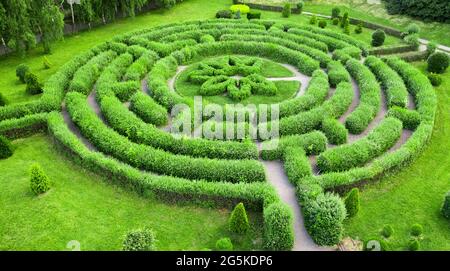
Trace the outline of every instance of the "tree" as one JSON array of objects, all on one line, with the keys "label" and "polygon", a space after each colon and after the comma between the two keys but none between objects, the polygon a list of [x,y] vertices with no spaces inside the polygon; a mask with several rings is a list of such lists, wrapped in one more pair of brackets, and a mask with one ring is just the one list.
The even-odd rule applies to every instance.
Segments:
[{"label": "tree", "polygon": [[450,63],[450,58],[446,53],[440,52],[436,52],[432,54],[431,54],[427,61],[428,65],[428,71],[431,72],[441,74],[445,72],[445,71],[448,67]]},{"label": "tree", "polygon": [[291,13],[291,7],[290,3],[286,3],[283,8],[282,12],[282,16],[286,18],[289,17],[290,17]]},{"label": "tree", "polygon": [[349,16],[348,12],[345,12],[342,18],[341,23],[341,28],[345,28],[345,26],[348,20],[349,23]]},{"label": "tree", "polygon": [[340,14],[340,9],[338,7],[334,7],[332,10],[332,14],[331,16],[334,20],[334,18],[338,18]]},{"label": "tree", "polygon": [[355,216],[358,212],[360,208],[360,200],[359,189],[357,188],[353,188],[347,195],[344,201],[348,216],[351,217]]},{"label": "tree", "polygon": [[33,164],[30,169],[30,186],[32,191],[36,194],[41,194],[47,192],[50,188],[49,179],[48,177],[42,169],[39,164]]},{"label": "tree", "polygon": [[244,203],[239,203],[234,209],[231,214],[229,221],[229,227],[230,231],[241,234],[246,232],[249,228],[249,223],[245,208],[243,204]]}]

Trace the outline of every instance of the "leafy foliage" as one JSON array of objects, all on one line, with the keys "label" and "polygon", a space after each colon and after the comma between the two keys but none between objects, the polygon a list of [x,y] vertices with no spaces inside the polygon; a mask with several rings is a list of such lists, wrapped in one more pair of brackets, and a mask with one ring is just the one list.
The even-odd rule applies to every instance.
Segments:
[{"label": "leafy foliage", "polygon": [[384,31],[380,29],[377,29],[372,35],[372,46],[378,47],[379,46],[383,45],[386,36]]},{"label": "leafy foliage", "polygon": [[420,237],[423,233],[423,226],[419,224],[413,224],[411,227],[411,235],[415,237]]},{"label": "leafy foliage", "polygon": [[385,225],[382,230],[382,235],[386,238],[388,238],[392,236],[394,232],[394,230],[391,225]]},{"label": "leafy foliage", "polygon": [[233,249],[233,245],[231,239],[227,237],[223,238],[222,238],[218,240],[217,239],[216,245],[216,249],[219,251],[232,251]]},{"label": "leafy foliage", "polygon": [[36,195],[45,193],[46,192],[50,189],[50,182],[48,177],[42,169],[40,165],[38,164],[33,164],[30,169],[30,185],[31,189]]},{"label": "leafy foliage", "polygon": [[4,159],[9,157],[13,155],[13,151],[12,146],[8,139],[1,135],[0,136],[0,159]]},{"label": "leafy foliage", "polygon": [[294,243],[293,222],[292,212],[286,204],[282,203],[275,203],[270,205],[264,209],[264,225],[265,247],[270,250],[288,250],[292,249]]},{"label": "leafy foliage", "polygon": [[283,7],[282,14],[282,16],[286,18],[290,17],[291,13],[291,7],[290,3],[285,3]]},{"label": "leafy foliage", "polygon": [[148,228],[143,228],[145,229],[140,229],[131,231],[127,233],[123,242],[123,251],[152,251],[156,250],[156,244],[155,246],[156,241],[155,234],[152,230]]},{"label": "leafy foliage", "polygon": [[22,83],[25,83],[25,78],[26,74],[30,71],[30,68],[25,64],[20,64],[16,69],[16,75]]},{"label": "leafy foliage", "polygon": [[344,202],[345,204],[348,216],[351,217],[355,216],[359,211],[360,207],[360,200],[359,189],[357,188],[353,188],[347,195],[345,198]]},{"label": "leafy foliage", "polygon": [[432,54],[431,54],[427,61],[428,65],[428,71],[431,72],[441,74],[445,72],[445,71],[448,67],[450,63],[450,58],[446,53],[440,52],[436,52]]},{"label": "leafy foliage", "polygon": [[245,208],[243,203],[240,203],[235,207],[230,216],[229,223],[229,228],[231,232],[242,234],[246,232],[249,228],[249,223]]},{"label": "leafy foliage", "polygon": [[403,14],[408,15],[414,17],[422,18],[423,20],[427,20],[440,21],[444,22],[450,18],[450,8],[447,0],[386,0],[386,7],[389,13],[394,14]]}]

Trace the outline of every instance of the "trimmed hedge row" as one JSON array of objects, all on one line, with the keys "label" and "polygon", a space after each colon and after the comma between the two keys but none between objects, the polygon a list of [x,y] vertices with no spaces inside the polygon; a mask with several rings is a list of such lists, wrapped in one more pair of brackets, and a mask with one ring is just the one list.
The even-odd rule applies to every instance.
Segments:
[{"label": "trimmed hedge row", "polygon": [[408,99],[408,93],[406,87],[403,82],[402,78],[385,63],[380,59],[373,56],[368,56],[365,61],[364,64],[369,67],[381,83],[385,90],[386,95],[387,103],[389,107],[396,106],[403,107],[407,107]]},{"label": "trimmed hedge row", "polygon": [[154,125],[159,126],[167,124],[168,120],[168,113],[166,109],[158,104],[149,96],[141,92],[136,92],[132,97],[130,101],[130,110],[146,122]]},{"label": "trimmed hedge row", "polygon": [[297,28],[288,28],[288,33],[294,34],[300,36],[305,36],[312,39],[325,43],[328,47],[329,51],[332,52],[337,49],[342,49],[350,46],[352,46],[347,43],[343,41],[334,38],[311,32],[310,31]]},{"label": "trimmed hedge row", "polygon": [[328,141],[332,144],[338,145],[346,143],[348,138],[348,132],[344,125],[337,120],[332,118],[327,118],[323,120],[322,124],[321,129],[327,137]]},{"label": "trimmed hedge row", "polygon": [[327,65],[327,70],[330,86],[335,87],[341,82],[350,82],[351,78],[349,73],[341,63],[337,61],[330,61]]},{"label": "trimmed hedge row", "polygon": [[347,145],[343,145],[332,149],[327,150],[318,156],[317,163],[319,169],[324,172],[337,172],[346,170],[360,166],[362,166],[374,158],[382,154],[394,145],[401,136],[402,132],[402,124],[398,119],[392,118],[385,118],[379,125],[364,138]]},{"label": "trimmed hedge row", "polygon": [[293,216],[292,211],[286,204],[280,202],[269,205],[266,209],[265,207],[263,215],[264,221],[264,245],[266,249],[273,250],[291,250],[294,244],[293,220]]},{"label": "trimmed hedge row", "polygon": [[408,45],[400,44],[401,45],[397,45],[378,47],[372,48],[369,50],[369,54],[372,55],[377,55],[375,56],[394,54],[399,53],[403,53],[411,51],[415,51],[415,47],[416,46],[407,44]]},{"label": "trimmed hedge row", "polygon": [[159,57],[155,52],[146,50],[135,62],[133,62],[127,70],[124,76],[125,81],[126,80],[130,80],[137,81],[141,79],[151,68],[158,59]]},{"label": "trimmed hedge row", "polygon": [[291,183],[296,184],[303,178],[307,176],[312,176],[312,170],[310,162],[303,148],[299,147],[287,147],[284,151],[284,155],[283,159],[284,161],[284,168],[288,178]]},{"label": "trimmed hedge row", "polygon": [[395,106],[391,108],[390,108],[388,112],[387,116],[392,117],[394,117],[402,121],[403,125],[405,129],[413,130],[417,128],[418,124],[419,126],[421,121],[421,117],[420,115],[417,111]]},{"label": "trimmed hedge row", "polygon": [[346,68],[358,84],[360,95],[360,102],[358,106],[347,118],[345,124],[348,130],[353,134],[358,134],[364,131],[379,111],[381,103],[380,87],[375,77],[371,71],[357,60],[352,59],[346,62]]},{"label": "trimmed hedge row", "polygon": [[15,139],[25,137],[41,132],[45,132],[47,127],[47,117],[48,113],[39,113],[25,116],[21,118],[15,119],[11,119],[5,120],[0,122],[0,135],[3,135],[9,139]]},{"label": "trimmed hedge row", "polygon": [[348,109],[352,102],[354,94],[353,88],[351,84],[347,82],[342,82],[337,85],[337,87],[332,97],[324,102],[322,106],[324,110],[325,116],[326,117],[334,118],[338,118],[344,114]]},{"label": "trimmed hedge row", "polygon": [[73,121],[80,129],[84,135],[100,150],[138,168],[162,174],[192,179],[202,179],[216,181],[239,182],[252,182],[265,181],[265,174],[263,166],[256,161],[250,160],[218,160],[199,158],[194,158],[186,156],[176,155],[159,150],[149,146],[130,142],[124,137],[109,129],[88,106],[86,102],[85,96],[78,93],[69,93],[66,97],[66,103],[67,109]]},{"label": "trimmed hedge row", "polygon": [[346,47],[344,48],[335,50],[332,56],[333,60],[338,60],[342,63],[345,64],[348,60],[353,58],[358,60],[361,59],[361,50],[355,47]]}]

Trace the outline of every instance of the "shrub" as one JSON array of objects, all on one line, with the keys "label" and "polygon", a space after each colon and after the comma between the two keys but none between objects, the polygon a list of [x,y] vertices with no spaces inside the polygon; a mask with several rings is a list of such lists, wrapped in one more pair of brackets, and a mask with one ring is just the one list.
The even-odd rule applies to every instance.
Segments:
[{"label": "shrub", "polygon": [[127,233],[123,242],[122,250],[127,251],[152,251],[156,250],[156,245],[155,247],[156,240],[154,232],[150,228],[140,229],[131,231]]},{"label": "shrub", "polygon": [[379,46],[383,45],[386,36],[384,31],[380,29],[377,29],[372,35],[372,46],[378,47]]},{"label": "shrub", "polygon": [[231,239],[227,237],[223,238],[222,238],[218,240],[217,239],[216,245],[216,249],[219,251],[232,251],[233,249],[233,245]]},{"label": "shrub", "polygon": [[436,50],[438,46],[437,42],[431,41],[427,44],[426,54],[427,52],[427,58],[436,51]]},{"label": "shrub", "polygon": [[344,24],[344,28],[343,32],[348,35],[350,34],[350,30],[349,19],[347,18]]},{"label": "shrub", "polygon": [[328,74],[329,82],[332,87],[336,87],[339,83],[344,82],[350,82],[350,76],[348,72],[345,68],[340,62],[336,61],[329,61],[327,65]]},{"label": "shrub", "polygon": [[155,102],[151,97],[141,92],[136,92],[132,97],[130,101],[130,110],[134,112],[137,115],[143,120],[148,123],[154,124],[156,126],[160,126],[166,124],[168,121],[168,117],[167,110],[163,107]]},{"label": "shrub", "polygon": [[238,9],[235,13],[235,17],[233,18],[237,19],[241,19],[241,11],[239,10]]},{"label": "shrub", "polygon": [[448,219],[450,219],[450,190],[446,195],[444,199],[443,206],[442,204],[441,212],[444,217]]},{"label": "shrub", "polygon": [[363,31],[363,25],[362,23],[363,22],[359,23],[355,29],[355,33],[357,34],[361,34]]},{"label": "shrub", "polygon": [[286,18],[290,17],[291,13],[291,7],[290,3],[285,3],[283,7],[282,14],[282,16]]},{"label": "shrub", "polygon": [[25,64],[21,64],[17,66],[16,71],[16,75],[22,83],[25,83],[25,78],[26,74],[30,71],[30,68]]},{"label": "shrub", "polygon": [[341,28],[344,28],[346,24],[349,19],[348,11],[347,13],[346,11],[341,19],[340,23]]},{"label": "shrub", "polygon": [[43,59],[43,63],[44,69],[50,69],[52,66],[52,64],[46,56],[44,56]]},{"label": "shrub", "polygon": [[13,155],[13,151],[12,146],[8,139],[0,135],[0,159],[4,159],[9,157]]},{"label": "shrub", "polygon": [[403,126],[405,129],[414,130],[420,124],[421,120],[421,118],[420,113],[415,110],[410,110],[402,107],[394,106],[388,111],[387,117],[394,117],[398,119],[403,122]]},{"label": "shrub", "polygon": [[337,120],[332,118],[327,118],[323,120],[322,125],[322,130],[331,144],[339,145],[347,142],[348,134],[347,130],[344,125]]},{"label": "shrub", "polygon": [[283,203],[274,203],[265,208],[263,213],[264,221],[264,234],[265,248],[269,250],[291,250],[293,246],[294,242],[293,223],[293,217],[291,209],[287,205]]},{"label": "shrub", "polygon": [[315,25],[317,22],[317,18],[314,14],[310,19],[310,23],[311,25]]},{"label": "shrub", "polygon": [[346,211],[345,206],[339,196],[328,193],[318,195],[316,199],[310,201],[305,203],[304,209],[305,225],[312,238],[318,245],[325,246],[331,246],[339,243],[342,237],[343,231],[343,222],[346,216]]},{"label": "shrub", "polygon": [[299,14],[301,14],[303,10],[304,4],[304,2],[303,1],[299,1],[297,4],[297,9]]},{"label": "shrub", "polygon": [[6,99],[3,95],[4,94],[0,93],[0,107],[3,106],[5,106],[7,104],[7,100]]},{"label": "shrub", "polygon": [[25,81],[27,85],[26,88],[26,92],[31,95],[34,95],[42,93],[42,86],[41,82],[40,84],[36,75],[30,72],[28,72],[25,76]]},{"label": "shrub", "polygon": [[414,239],[413,239],[409,241],[408,245],[408,249],[411,251],[418,251],[420,248],[420,244],[418,240]]},{"label": "shrub", "polygon": [[363,250],[368,251],[387,251],[391,250],[390,244],[384,239],[382,239],[376,236],[372,236],[364,240],[363,245]]},{"label": "shrub", "polygon": [[442,79],[440,75],[434,73],[430,73],[428,76],[428,78],[430,82],[433,86],[437,86],[436,87],[441,85],[442,81]]},{"label": "shrub", "polygon": [[321,28],[325,28],[327,26],[327,22],[324,20],[320,20],[318,24],[319,27]]},{"label": "shrub", "polygon": [[334,19],[339,18],[340,13],[340,9],[338,7],[334,7],[332,10],[332,15],[330,16]]},{"label": "shrub", "polygon": [[346,196],[344,201],[348,216],[351,217],[355,216],[359,211],[360,207],[360,198],[359,189],[357,188],[353,188]]},{"label": "shrub", "polygon": [[334,25],[338,25],[340,20],[338,19],[340,18],[336,18],[332,19],[332,24]]},{"label": "shrub", "polygon": [[260,19],[261,17],[261,12],[259,11],[255,11],[251,10],[248,14],[247,12],[247,19]]},{"label": "shrub", "polygon": [[206,35],[202,35],[200,38],[200,42],[203,43],[208,43],[215,42],[215,38],[211,35],[207,34]]},{"label": "shrub", "polygon": [[30,185],[31,189],[36,195],[41,194],[47,192],[50,188],[50,184],[48,176],[45,173],[42,169],[39,164],[33,164],[30,169]]},{"label": "shrub", "polygon": [[440,74],[445,72],[449,65],[450,60],[448,55],[446,53],[440,52],[436,52],[432,54],[431,54],[427,61],[428,65],[428,71]]},{"label": "shrub", "polygon": [[245,233],[249,228],[249,223],[245,208],[243,203],[239,203],[234,209],[231,214],[229,220],[229,228],[231,232],[233,232],[241,234]]},{"label": "shrub", "polygon": [[414,34],[418,34],[420,30],[420,28],[417,24],[413,23],[412,23],[407,26],[406,31],[409,35]]},{"label": "shrub", "polygon": [[413,224],[411,227],[411,235],[415,237],[420,237],[423,233],[423,226],[419,224]]},{"label": "shrub", "polygon": [[411,34],[407,36],[404,39],[405,42],[410,45],[416,50],[419,48],[420,44],[419,40],[419,36],[416,34]]},{"label": "shrub", "polygon": [[230,11],[233,13],[237,13],[239,10],[241,13],[242,14],[246,14],[250,12],[250,7],[246,5],[242,4],[235,4],[237,5],[233,5],[230,7]]},{"label": "shrub", "polygon": [[232,12],[229,10],[219,10],[216,14],[216,18],[224,18],[231,19],[232,17]]},{"label": "shrub", "polygon": [[388,238],[392,236],[394,232],[393,227],[389,225],[385,225],[382,230],[382,235],[386,238]]}]

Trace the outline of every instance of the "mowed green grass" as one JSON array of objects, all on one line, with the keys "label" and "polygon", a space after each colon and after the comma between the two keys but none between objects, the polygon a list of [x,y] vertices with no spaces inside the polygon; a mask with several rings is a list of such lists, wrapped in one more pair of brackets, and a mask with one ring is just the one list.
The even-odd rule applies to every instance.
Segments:
[{"label": "mowed green grass", "polygon": [[[410,236],[410,226],[419,222],[424,228],[423,240],[420,241],[422,250],[450,250],[450,221],[444,219],[440,213],[440,208],[443,202],[444,195],[450,190],[450,156],[448,150],[450,150],[450,116],[449,112],[450,104],[450,69],[442,76],[444,80],[442,85],[436,89],[438,101],[438,106],[435,125],[431,141],[419,158],[396,174],[383,178],[380,182],[368,185],[363,190],[361,194],[361,210],[357,216],[347,221],[345,227],[347,233],[354,238],[364,239],[373,236],[381,236],[379,232],[386,223],[394,228],[395,234],[388,240],[394,250],[406,250]],[[424,73],[427,65],[422,63],[415,63]]]},{"label": "mowed green grass", "polygon": [[[146,226],[153,228],[158,239],[157,246],[159,250],[191,250],[214,249],[216,240],[230,235],[227,229],[227,222],[230,211],[222,209],[209,209],[190,206],[169,205],[155,200],[143,198],[134,193],[105,182],[103,178],[88,172],[68,160],[52,147],[50,139],[43,134],[13,141],[15,152],[11,158],[0,160],[1,175],[0,180],[0,250],[66,250],[67,243],[72,240],[80,241],[82,250],[120,250],[125,232]],[[249,213],[252,229],[247,237],[231,236],[236,249],[245,250],[259,249],[261,247],[262,217],[261,213]],[[42,196],[36,196],[30,191],[28,171],[33,162],[39,162],[52,181],[51,190]]]}]

